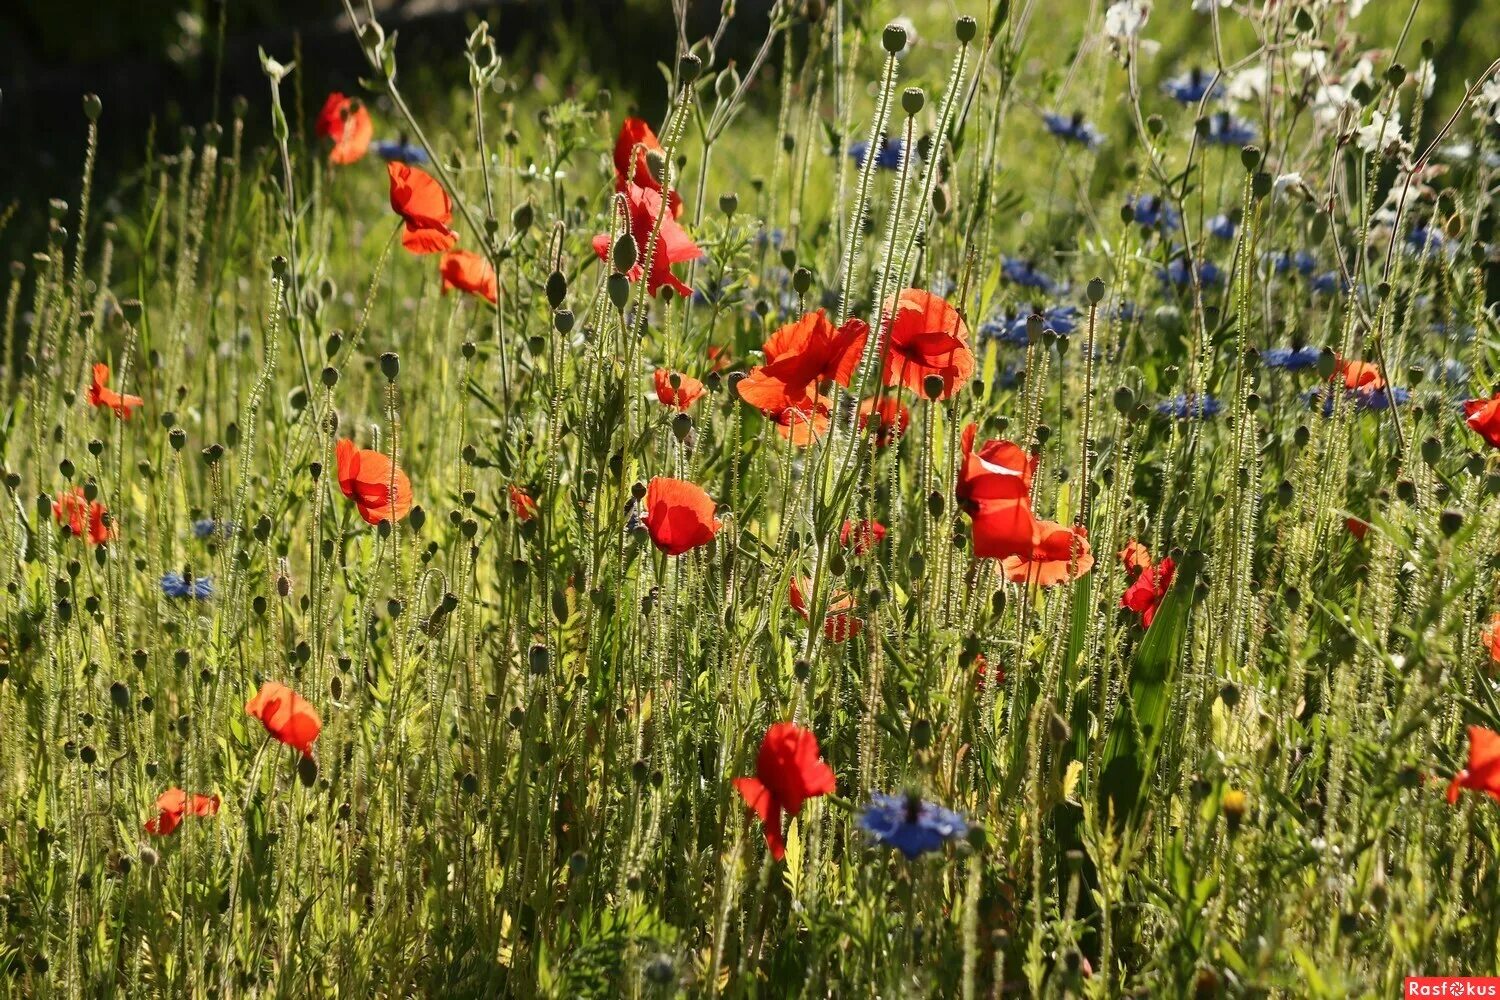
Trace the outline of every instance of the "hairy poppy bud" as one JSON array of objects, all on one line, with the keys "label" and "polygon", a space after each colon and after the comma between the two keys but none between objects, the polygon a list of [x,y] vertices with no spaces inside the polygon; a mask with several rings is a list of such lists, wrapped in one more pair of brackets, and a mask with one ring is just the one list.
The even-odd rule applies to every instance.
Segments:
[{"label": "hairy poppy bud", "polygon": [[606,282],[606,288],[609,299],[617,310],[623,310],[628,300],[629,294],[629,281],[623,273],[614,273],[609,276]]},{"label": "hairy poppy bud", "polygon": [[812,280],[812,273],[807,267],[798,267],[794,273],[792,279],[794,290],[800,295],[806,295],[811,288]]},{"label": "hairy poppy bud", "polygon": [[630,272],[637,262],[637,248],[634,238],[629,232],[621,234],[614,244],[612,255],[612,261],[615,271],[622,274]]},{"label": "hairy poppy bud", "polygon": [[534,210],[530,202],[523,202],[514,209],[512,215],[512,227],[519,232],[529,230],[532,225],[534,217]]},{"label": "hairy poppy bud", "polygon": [[1241,150],[1241,161],[1247,172],[1253,172],[1259,167],[1263,157],[1262,151],[1256,145],[1244,145]]},{"label": "hairy poppy bud", "polygon": [[928,399],[933,400],[937,400],[942,396],[944,389],[944,380],[942,376],[937,374],[929,374],[923,378],[923,390]]},{"label": "hairy poppy bud", "polygon": [[1089,282],[1087,286],[1087,295],[1090,302],[1096,304],[1104,298],[1106,290],[1105,282],[1099,277],[1094,277]]}]

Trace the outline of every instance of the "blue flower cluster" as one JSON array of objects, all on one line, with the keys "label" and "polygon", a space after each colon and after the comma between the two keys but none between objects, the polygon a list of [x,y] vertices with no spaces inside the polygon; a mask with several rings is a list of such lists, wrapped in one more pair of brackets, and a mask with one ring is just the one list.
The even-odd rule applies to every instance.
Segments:
[{"label": "blue flower cluster", "polygon": [[1069,305],[1047,306],[1039,310],[1024,309],[1008,317],[998,316],[985,321],[979,328],[978,333],[980,337],[1025,347],[1028,342],[1027,326],[1031,315],[1041,315],[1043,329],[1049,329],[1058,335],[1065,336],[1073,332],[1077,327],[1080,311],[1076,306]]},{"label": "blue flower cluster", "polygon": [[927,852],[939,850],[949,841],[967,835],[968,827],[964,818],[956,812],[925,800],[914,794],[902,795],[875,793],[858,823],[874,843],[895,847],[910,861]]},{"label": "blue flower cluster", "polygon": [[421,146],[397,140],[376,140],[371,143],[371,149],[385,161],[401,162],[409,165],[424,165],[430,162],[429,156]]},{"label": "blue flower cluster", "polygon": [[1194,67],[1184,73],[1166,80],[1162,85],[1163,91],[1177,101],[1184,104],[1198,103],[1206,96],[1217,98],[1223,94],[1223,86],[1212,82],[1212,78],[1200,68]]},{"label": "blue flower cluster", "polygon": [[1253,142],[1257,136],[1257,129],[1253,123],[1223,110],[1207,117],[1203,137],[1208,144],[1231,146],[1243,146]]},{"label": "blue flower cluster", "polygon": [[[877,169],[894,171],[900,168],[904,146],[903,139],[887,137],[875,155],[875,165]],[[856,166],[863,168],[870,147],[868,141],[858,141],[849,148],[848,155],[854,159]]]},{"label": "blue flower cluster", "polygon": [[1164,202],[1158,195],[1140,195],[1128,203],[1132,213],[1133,221],[1147,229],[1160,229],[1164,231],[1171,231],[1180,228],[1180,218],[1175,208]]},{"label": "blue flower cluster", "polygon": [[[1166,266],[1158,270],[1158,275],[1165,286],[1187,287],[1191,285],[1192,275],[1186,257],[1179,256],[1173,258]],[[1223,271],[1211,261],[1203,260],[1198,263],[1198,276],[1200,284],[1205,287],[1216,287],[1223,282]]]},{"label": "blue flower cluster", "polygon": [[1222,408],[1222,404],[1212,396],[1207,395],[1199,396],[1181,394],[1158,403],[1156,409],[1159,414],[1173,417],[1180,420],[1191,419],[1205,419],[1216,415]]},{"label": "blue flower cluster", "polygon": [[204,600],[210,599],[214,593],[211,576],[196,577],[173,571],[165,573],[161,578],[160,583],[163,594],[170,598]]},{"label": "blue flower cluster", "polygon": [[1088,123],[1081,112],[1075,112],[1071,115],[1065,115],[1054,112],[1048,112],[1043,115],[1045,125],[1051,134],[1063,140],[1076,143],[1091,149],[1096,148],[1103,143],[1103,137],[1092,124]]},{"label": "blue flower cluster", "polygon": [[1039,289],[1050,294],[1055,292],[1061,287],[1057,281],[1038,269],[1034,261],[1020,258],[1005,257],[1002,262],[1002,274],[1005,279],[1020,286]]},{"label": "blue flower cluster", "polygon": [[1308,346],[1294,348],[1288,347],[1271,348],[1263,352],[1261,356],[1263,362],[1267,367],[1291,371],[1305,370],[1316,366],[1321,354],[1321,348]]}]

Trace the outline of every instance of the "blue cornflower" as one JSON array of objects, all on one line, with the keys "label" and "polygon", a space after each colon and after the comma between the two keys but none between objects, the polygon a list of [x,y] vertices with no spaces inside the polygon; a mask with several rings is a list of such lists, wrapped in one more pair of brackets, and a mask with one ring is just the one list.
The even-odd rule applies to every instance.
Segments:
[{"label": "blue cornflower", "polygon": [[431,161],[427,153],[420,145],[415,145],[396,140],[376,140],[370,144],[374,152],[384,160],[400,162],[410,165],[425,165]]},{"label": "blue cornflower", "polygon": [[755,241],[757,247],[764,247],[769,246],[777,249],[781,248],[785,238],[785,233],[781,228],[767,229],[761,228],[756,234]]},{"label": "blue cornflower", "polygon": [[1158,402],[1156,409],[1159,414],[1170,416],[1180,420],[1187,419],[1203,419],[1214,416],[1222,409],[1221,403],[1212,396],[1205,395],[1201,397],[1183,394]]},{"label": "blue cornflower", "polygon": [[1197,103],[1210,93],[1212,87],[1212,97],[1219,97],[1223,91],[1223,86],[1212,82],[1212,77],[1199,68],[1195,67],[1180,75],[1166,80],[1162,86],[1163,91],[1180,103],[1187,104]]},{"label": "blue cornflower", "polygon": [[[1158,276],[1165,285],[1183,287],[1191,285],[1191,272],[1186,258],[1179,256],[1173,258],[1165,267],[1158,270]],[[1200,284],[1205,287],[1216,287],[1223,281],[1222,270],[1211,261],[1203,260],[1198,263],[1198,275]]]},{"label": "blue cornflower", "polygon": [[1258,135],[1255,125],[1251,122],[1233,115],[1228,112],[1221,111],[1209,116],[1206,122],[1206,130],[1203,134],[1204,140],[1211,144],[1235,146],[1243,146],[1254,141]]},{"label": "blue cornflower", "polygon": [[195,538],[206,539],[216,535],[227,538],[233,534],[235,530],[234,522],[220,522],[211,518],[204,518],[193,521],[192,528]]},{"label": "blue cornflower", "polygon": [[1420,223],[1407,234],[1406,242],[1420,255],[1452,254],[1456,249],[1456,244],[1451,243],[1441,231],[1425,223]]},{"label": "blue cornflower", "polygon": [[1035,288],[1051,294],[1058,289],[1058,282],[1038,269],[1034,261],[1019,258],[1005,257],[1002,264],[1002,273],[1004,278],[1020,286]]},{"label": "blue cornflower", "polygon": [[1142,312],[1135,303],[1128,301],[1123,301],[1116,307],[1115,314],[1122,323],[1129,324],[1133,322],[1142,315]]},{"label": "blue cornflower", "polygon": [[205,601],[213,596],[212,578],[208,576],[200,577],[187,576],[178,572],[167,572],[161,578],[160,585],[164,595],[171,598],[191,598]]},{"label": "blue cornflower", "polygon": [[1035,314],[1041,316],[1044,329],[1049,329],[1059,335],[1065,336],[1076,329],[1079,315],[1078,307],[1068,305],[1045,307],[1039,310],[1024,309],[1009,317],[1002,316],[991,318],[979,327],[979,336],[1025,347],[1028,342],[1027,328],[1030,317]]},{"label": "blue cornflower", "polygon": [[1284,274],[1291,270],[1305,276],[1312,274],[1316,266],[1316,258],[1306,250],[1299,250],[1294,253],[1289,251],[1274,252],[1269,254],[1267,258],[1272,264],[1276,274]]},{"label": "blue cornflower", "polygon": [[1321,295],[1332,295],[1347,291],[1349,287],[1348,283],[1338,271],[1332,270],[1318,274],[1312,277],[1309,284],[1313,293]]},{"label": "blue cornflower", "polygon": [[1237,230],[1237,224],[1229,215],[1221,213],[1211,218],[1207,224],[1208,233],[1217,238],[1227,240],[1235,238]]},{"label": "blue cornflower", "polygon": [[1180,219],[1176,209],[1155,195],[1140,195],[1129,203],[1133,216],[1133,220],[1144,228],[1171,231],[1180,227]]},{"label": "blue cornflower", "polygon": [[1103,142],[1103,137],[1094,126],[1086,121],[1081,111],[1076,111],[1071,115],[1065,115],[1054,112],[1046,112],[1043,116],[1045,125],[1050,133],[1063,140],[1077,143],[1091,149],[1096,148]]},{"label": "blue cornflower", "polygon": [[928,801],[915,794],[901,795],[875,793],[860,820],[860,825],[870,836],[873,842],[896,847],[909,861],[929,851],[939,850],[949,841],[967,834],[967,823],[960,814]]},{"label": "blue cornflower", "polygon": [[1283,347],[1267,349],[1261,356],[1263,363],[1268,367],[1292,371],[1309,369],[1316,366],[1321,354],[1321,349],[1309,346],[1294,348]]},{"label": "blue cornflower", "polygon": [[[904,142],[900,139],[887,137],[874,158],[877,169],[894,170],[900,169]],[[854,160],[857,166],[863,168],[870,143],[860,140],[850,147],[848,153]]]},{"label": "blue cornflower", "polygon": [[[1406,404],[1410,396],[1408,389],[1397,387],[1387,387],[1379,389],[1368,388],[1351,390],[1346,390],[1346,395],[1350,398],[1357,409],[1380,411]],[[1319,387],[1307,391],[1302,397],[1310,404],[1321,404],[1321,409],[1325,417],[1332,415],[1337,397],[1333,392],[1326,391],[1327,387]]]}]

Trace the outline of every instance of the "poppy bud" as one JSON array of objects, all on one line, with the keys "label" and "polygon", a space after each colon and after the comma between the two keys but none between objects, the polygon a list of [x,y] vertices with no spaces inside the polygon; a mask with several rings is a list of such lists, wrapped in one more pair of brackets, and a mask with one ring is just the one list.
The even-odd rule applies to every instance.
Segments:
[{"label": "poppy bud", "polygon": [[1253,174],[1251,187],[1253,196],[1258,200],[1267,197],[1273,189],[1273,180],[1270,174],[1264,171],[1258,171]]},{"label": "poppy bud", "polygon": [[169,442],[174,451],[180,452],[186,443],[186,432],[180,427],[171,429],[169,436]]},{"label": "poppy bud", "polygon": [[924,719],[918,719],[913,721],[910,732],[912,742],[916,749],[925,749],[931,744],[932,730],[931,721]]},{"label": "poppy bud", "polygon": [[312,756],[303,756],[298,760],[297,769],[298,779],[304,787],[311,788],[316,784],[318,776],[318,765]]},{"label": "poppy bud", "polygon": [[807,660],[799,658],[794,663],[794,676],[799,681],[806,681],[810,675],[811,671],[811,666]]},{"label": "poppy bud", "polygon": [[974,40],[977,34],[977,22],[974,17],[966,15],[959,18],[955,24],[955,35],[959,42],[966,45]]},{"label": "poppy bud", "polygon": [[923,378],[923,387],[924,393],[929,400],[937,400],[942,396],[944,389],[944,380],[942,376],[937,374],[929,374]]},{"label": "poppy bud", "polygon": [[1262,151],[1257,147],[1253,145],[1247,145],[1241,148],[1241,161],[1247,172],[1254,172],[1259,166],[1263,157]]},{"label": "poppy bud", "polygon": [[1231,682],[1226,682],[1221,688],[1219,694],[1220,699],[1226,707],[1233,708],[1239,704],[1240,698],[1239,688]]},{"label": "poppy bud", "polygon": [[632,778],[638,785],[645,783],[649,775],[649,769],[647,763],[642,759],[636,759],[631,766],[631,772]]},{"label": "poppy bud", "polygon": [[703,68],[701,58],[694,53],[690,52],[682,56],[679,66],[680,75],[684,83],[691,83],[697,80],[701,75]]},{"label": "poppy bud", "polygon": [[331,366],[327,366],[322,370],[321,377],[322,384],[326,387],[331,389],[336,385],[339,379],[339,372],[337,368]]},{"label": "poppy bud", "polygon": [[1135,406],[1135,394],[1128,386],[1120,386],[1115,391],[1113,397],[1114,407],[1122,414],[1128,414]]},{"label": "poppy bud", "polygon": [[1441,456],[1442,452],[1442,443],[1436,436],[1428,436],[1421,443],[1421,456],[1424,462],[1430,465],[1435,465]]},{"label": "poppy bud", "polygon": [[793,275],[792,280],[794,290],[800,295],[806,295],[811,288],[813,276],[811,271],[805,267],[798,267]]},{"label": "poppy bud", "polygon": [[1416,492],[1414,483],[1408,479],[1402,479],[1397,482],[1397,497],[1404,503],[1411,504],[1415,502],[1416,498]]},{"label": "poppy bud", "polygon": [[940,491],[935,490],[930,493],[928,497],[928,508],[929,512],[934,519],[942,518],[944,507],[944,494]]},{"label": "poppy bud", "polygon": [[1049,734],[1056,743],[1065,743],[1071,736],[1071,729],[1067,721],[1058,713],[1054,710],[1049,717]]},{"label": "poppy bud", "polygon": [[[554,270],[548,277],[546,285],[546,293],[549,305],[554,310],[558,309],[562,304],[568,289],[567,279],[560,271]],[[615,248],[615,260],[618,264],[621,252],[618,242]],[[616,267],[620,271],[629,271],[630,265],[622,268]],[[627,233],[621,240],[629,238]]]},{"label": "poppy bud", "polygon": [[569,334],[573,328],[575,319],[574,315],[571,310],[563,309],[557,309],[554,313],[553,321],[554,329],[559,333],[565,335]]},{"label": "poppy bud", "polygon": [[903,109],[908,116],[915,116],[921,111],[925,104],[925,93],[918,87],[909,87],[904,90],[901,101]]},{"label": "poppy bud", "polygon": [[631,491],[632,497],[638,502],[644,498],[647,491],[647,485],[637,480],[632,486]]},{"label": "poppy bud", "polygon": [[588,865],[588,861],[587,854],[580,850],[572,853],[569,858],[568,863],[568,867],[571,873],[575,876],[581,875],[586,872]]},{"label": "poppy bud", "polygon": [[738,199],[736,194],[732,193],[727,193],[720,196],[718,204],[721,211],[728,217],[732,217],[736,212],[738,208]]},{"label": "poppy bud", "polygon": [[894,55],[900,52],[907,46],[907,31],[899,24],[891,23],[884,28],[882,36],[882,44],[885,51],[890,54]]},{"label": "poppy bud", "polygon": [[381,371],[388,380],[394,381],[397,377],[399,373],[399,355],[395,352],[383,352],[380,357],[380,363]]},{"label": "poppy bud", "polygon": [[120,301],[121,313],[127,324],[134,326],[139,323],[143,310],[143,304],[139,299],[129,298]]},{"label": "poppy bud", "polygon": [[154,849],[148,846],[144,846],[140,849],[138,857],[141,863],[148,868],[155,867],[159,861],[159,853]]},{"label": "poppy bud", "polygon": [[1446,508],[1439,514],[1439,526],[1445,536],[1451,537],[1462,527],[1464,519],[1463,512],[1453,508]]},{"label": "poppy bud", "polygon": [[1106,285],[1101,277],[1094,277],[1088,282],[1087,289],[1087,295],[1090,302],[1096,304],[1104,298],[1106,290]]},{"label": "poppy bud", "polygon": [[671,426],[672,431],[678,442],[684,442],[687,438],[692,429],[692,418],[686,413],[678,413],[673,418]]},{"label": "poppy bud", "polygon": [[1034,432],[1038,446],[1043,446],[1050,440],[1051,432],[1050,426],[1046,424],[1038,424]]},{"label": "poppy bud", "polygon": [[89,93],[83,96],[83,109],[86,116],[90,122],[96,122],[102,113],[102,102],[97,94]]}]

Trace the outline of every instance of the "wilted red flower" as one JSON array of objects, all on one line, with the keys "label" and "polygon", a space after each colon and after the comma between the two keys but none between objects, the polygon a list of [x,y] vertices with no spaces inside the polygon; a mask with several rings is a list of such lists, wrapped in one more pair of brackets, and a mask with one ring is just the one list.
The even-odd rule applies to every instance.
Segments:
[{"label": "wilted red flower", "polygon": [[872,547],[882,541],[887,536],[887,528],[877,520],[867,519],[856,522],[846,520],[841,527],[840,536],[840,544],[846,548],[852,548],[855,555],[863,555]]},{"label": "wilted red flower", "polygon": [[219,795],[207,796],[194,793],[190,798],[181,788],[173,787],[163,792],[156,801],[157,815],[144,824],[145,831],[153,835],[164,836],[173,834],[186,815],[201,817],[216,815],[220,807]]},{"label": "wilted red flower", "polygon": [[246,714],[261,721],[271,737],[309,757],[322,726],[320,718],[313,706],[286,685],[269,681],[262,684],[257,693],[245,705]]},{"label": "wilted red flower", "polygon": [[66,527],[74,537],[86,536],[89,543],[95,545],[105,544],[113,533],[105,521],[106,509],[100,501],[88,501],[82,488],[76,486],[55,498],[52,508],[55,520]]},{"label": "wilted red flower", "polygon": [[538,508],[537,502],[531,497],[527,491],[514,484],[507,484],[509,504],[514,515],[521,521],[530,521],[536,517]]},{"label": "wilted red flower", "polygon": [[757,756],[755,777],[736,778],[733,783],[753,813],[761,819],[767,844],[774,860],[781,860],[785,854],[785,844],[781,827],[782,812],[796,818],[806,799],[832,793],[837,789],[833,770],[821,759],[817,738],[812,732],[787,721],[773,724],[764,736]]},{"label": "wilted red flower", "polygon": [[[671,214],[662,217],[647,283],[648,292],[655,297],[662,286],[669,286],[681,296],[690,297],[693,291],[672,272],[671,265],[698,259],[703,252]],[[630,281],[638,281],[641,276],[652,231],[662,207],[660,192],[631,183],[624,190],[629,221],[629,232],[635,243],[638,258],[627,275]],[[594,238],[592,246],[600,259],[609,262],[613,252],[609,233],[600,233]]]},{"label": "wilted red flower", "polygon": [[1454,776],[1447,789],[1447,801],[1451,804],[1456,803],[1461,789],[1465,788],[1485,794],[1500,802],[1500,734],[1481,726],[1468,726],[1470,744],[1468,766]]},{"label": "wilted red flower", "polygon": [[1095,562],[1088,543],[1086,530],[1080,526],[1067,527],[1051,521],[1035,521],[1031,556],[1014,555],[1005,559],[1002,565],[1009,579],[1018,583],[1028,582],[1047,587],[1077,579],[1089,572]]},{"label": "wilted red flower", "polygon": [[[830,595],[829,606],[823,622],[824,635],[831,642],[840,643],[860,633],[863,622],[851,613],[855,607],[853,598],[846,593],[836,592]],[[802,588],[807,585],[810,590],[810,581],[804,580],[800,581],[795,577],[790,580],[788,597],[790,606],[805,619],[810,621],[808,602]]]},{"label": "wilted red flower", "polygon": [[823,310],[819,309],[779,328],[762,346],[767,364],[755,368],[736,385],[741,400],[774,417],[787,409],[802,409],[819,395],[819,384],[827,379],[848,387],[857,366],[868,336],[868,326],[860,319],[851,319],[836,329]]},{"label": "wilted red flower", "polygon": [[[628,116],[622,123],[613,154],[616,176],[616,191],[624,192],[629,183],[660,193],[662,183],[651,173],[647,160],[648,152],[664,152],[660,142],[650,125],[642,119]],[[669,195],[669,207],[674,218],[680,217],[683,209],[680,197],[674,189]],[[630,163],[633,150],[635,154],[634,170]]]},{"label": "wilted red flower", "polygon": [[440,260],[441,291],[445,296],[450,289],[457,289],[486,299],[493,304],[497,302],[498,290],[497,277],[489,261],[481,255],[462,250],[452,250],[444,253]]},{"label": "wilted red flower", "polygon": [[373,137],[373,126],[371,116],[363,103],[347,97],[341,93],[335,92],[328,96],[315,124],[315,131],[318,136],[330,138],[335,142],[328,158],[332,164],[345,165],[355,162],[365,155]]},{"label": "wilted red flower", "polygon": [[860,426],[868,429],[873,423],[876,446],[882,448],[887,447],[905,434],[910,422],[910,411],[897,395],[891,395],[880,399],[870,398],[862,401],[859,408]]},{"label": "wilted red flower", "polygon": [[1473,399],[1465,401],[1463,405],[1467,426],[1481,435],[1490,446],[1500,448],[1500,392],[1488,399]]},{"label": "wilted red flower", "polygon": [[1149,628],[1172,583],[1175,571],[1175,562],[1170,556],[1153,566],[1148,563],[1138,574],[1122,596],[1121,606],[1139,614],[1144,628]]},{"label": "wilted red flower", "polygon": [[399,521],[409,513],[413,502],[410,482],[405,473],[393,465],[389,457],[379,451],[358,448],[352,440],[340,439],[336,447],[337,477],[340,488],[344,495],[355,503],[359,513],[367,523],[376,524],[386,520]]},{"label": "wilted red flower", "polygon": [[[705,385],[700,381],[680,373],[675,373],[668,369],[659,367],[655,371],[653,376],[657,398],[665,406],[672,407],[680,411],[685,411],[705,393]],[[674,373],[678,380],[678,387],[674,389],[671,382]]]},{"label": "wilted red flower", "polygon": [[391,161],[387,164],[390,183],[390,206],[406,222],[401,244],[416,255],[448,251],[457,241],[457,235],[450,227],[452,219],[452,203],[447,193],[437,181],[421,169],[398,161]]},{"label": "wilted red flower", "polygon": [[887,317],[882,380],[888,386],[902,385],[925,397],[925,377],[935,374],[942,379],[941,399],[951,398],[972,376],[975,369],[975,358],[969,346],[967,329],[957,310],[944,299],[925,290],[907,288],[885,303]]},{"label": "wilted red flower", "polygon": [[133,395],[124,395],[107,388],[110,377],[110,367],[104,363],[96,363],[92,369],[92,381],[87,393],[88,402],[95,407],[108,407],[123,419],[129,419],[134,408],[143,406],[143,398]]},{"label": "wilted red flower", "polygon": [[996,500],[1029,499],[1032,480],[1038,460],[1013,442],[999,439],[986,440],[976,451],[974,445],[978,425],[970,423],[962,432],[961,443],[963,461],[958,473],[955,492],[959,504],[972,513],[976,504]]},{"label": "wilted red flower", "polygon": [[1384,388],[1386,383],[1378,367],[1371,363],[1339,358],[1335,374],[1329,378],[1331,382],[1342,379],[1347,390],[1366,390],[1375,391]]},{"label": "wilted red flower", "polygon": [[722,525],[715,515],[716,504],[706,492],[694,483],[666,477],[654,477],[648,485],[641,521],[645,524],[654,545],[668,555],[675,556],[709,543]]},{"label": "wilted red flower", "polygon": [[1346,528],[1357,541],[1363,541],[1370,527],[1369,522],[1359,518],[1351,516],[1345,520]]}]

